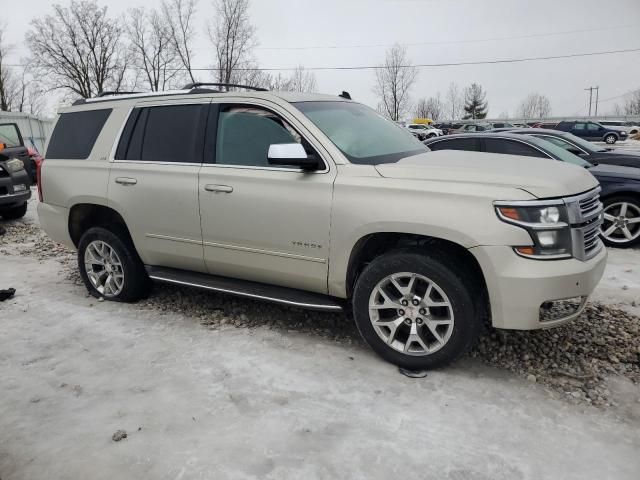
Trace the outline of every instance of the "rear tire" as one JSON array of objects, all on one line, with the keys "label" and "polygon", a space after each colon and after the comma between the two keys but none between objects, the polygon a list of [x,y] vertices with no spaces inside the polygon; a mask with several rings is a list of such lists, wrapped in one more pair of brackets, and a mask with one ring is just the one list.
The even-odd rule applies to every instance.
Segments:
[{"label": "rear tire", "polygon": [[15,220],[24,217],[27,211],[27,201],[25,203],[19,206],[6,209],[0,210],[0,215],[6,220]]},{"label": "rear tire", "polygon": [[436,251],[432,256],[414,249],[389,253],[375,259],[367,266],[357,280],[352,301],[355,322],[364,340],[384,359],[403,368],[414,369],[429,369],[442,367],[456,360],[469,350],[479,333],[482,326],[481,313],[475,301],[479,293],[468,279],[474,278],[466,269],[452,261],[448,262],[445,254]]},{"label": "rear tire", "polygon": [[89,229],[82,235],[78,247],[78,263],[81,276],[89,293],[95,297],[113,301],[132,302],[139,300],[148,294],[150,286],[150,280],[133,244],[126,233],[122,232],[118,229],[111,230],[103,227],[94,227]]},{"label": "rear tire", "polygon": [[604,139],[605,143],[610,144],[610,145],[615,144],[617,140],[617,136],[613,134],[609,134],[604,137]]}]

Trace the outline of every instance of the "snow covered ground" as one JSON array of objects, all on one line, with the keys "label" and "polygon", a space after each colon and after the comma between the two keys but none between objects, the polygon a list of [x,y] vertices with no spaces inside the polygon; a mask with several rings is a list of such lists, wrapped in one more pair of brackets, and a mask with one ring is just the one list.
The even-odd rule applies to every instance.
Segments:
[{"label": "snow covered ground", "polygon": [[[0,479],[5,480],[32,479],[120,478],[187,479],[336,479],[532,479],[637,479],[640,468],[640,388],[619,374],[607,379],[612,406],[605,409],[569,402],[547,387],[500,368],[489,367],[476,358],[467,358],[446,370],[430,372],[425,379],[409,379],[379,359],[344,327],[336,328],[334,315],[310,315],[296,309],[271,309],[267,305],[212,296],[230,316],[214,323],[195,311],[184,296],[152,308],[145,302],[133,305],[97,301],[88,295],[66,263],[73,259],[60,250],[44,256],[37,244],[0,244],[0,288],[17,287],[16,298],[0,303]],[[611,250],[609,265],[593,299],[638,313],[640,286],[640,251]],[[37,220],[31,208],[24,230],[37,229]],[[111,436],[118,429],[126,430],[128,437],[116,443]],[[282,322],[260,321],[275,312],[285,317]],[[175,289],[169,287],[161,292],[172,296]]]}]

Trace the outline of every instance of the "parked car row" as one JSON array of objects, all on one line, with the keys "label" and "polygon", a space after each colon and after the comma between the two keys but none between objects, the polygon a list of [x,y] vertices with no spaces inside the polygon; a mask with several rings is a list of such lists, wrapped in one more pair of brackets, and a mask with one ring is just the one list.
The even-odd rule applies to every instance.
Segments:
[{"label": "parked car row", "polygon": [[442,138],[428,140],[424,142],[431,150],[460,150],[541,158],[565,162],[586,168],[598,181],[602,189],[601,198],[604,205],[604,221],[601,235],[607,246],[628,247],[640,243],[640,156],[618,154],[600,149],[572,134],[559,131],[542,129],[517,129],[508,131],[471,134],[450,135]]}]

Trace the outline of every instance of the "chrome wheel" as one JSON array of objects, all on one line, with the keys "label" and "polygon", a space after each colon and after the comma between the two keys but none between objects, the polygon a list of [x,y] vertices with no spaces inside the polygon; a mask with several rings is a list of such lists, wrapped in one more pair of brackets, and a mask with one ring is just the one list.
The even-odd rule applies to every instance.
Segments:
[{"label": "chrome wheel", "polygon": [[381,280],[372,291],[369,301],[369,316],[376,334],[390,347],[406,355],[420,356],[429,355],[441,349],[450,339],[454,326],[454,315],[451,303],[444,291],[434,282],[425,276],[408,272],[391,274]]},{"label": "chrome wheel", "polygon": [[605,137],[605,142],[608,144],[615,144],[617,139],[614,135],[609,135]]},{"label": "chrome wheel", "polygon": [[623,201],[610,204],[604,208],[604,222],[602,228],[602,236],[611,243],[625,243],[636,240],[640,235],[640,207],[632,203]]},{"label": "chrome wheel", "polygon": [[84,255],[84,264],[87,275],[92,285],[99,293],[105,297],[114,297],[121,293],[124,285],[124,272],[121,261],[114,249],[105,242],[100,240],[94,240],[86,247]]}]

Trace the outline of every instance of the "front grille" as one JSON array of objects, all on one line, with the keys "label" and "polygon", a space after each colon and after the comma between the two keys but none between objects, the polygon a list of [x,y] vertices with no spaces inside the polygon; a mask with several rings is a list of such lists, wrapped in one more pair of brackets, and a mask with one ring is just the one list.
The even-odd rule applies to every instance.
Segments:
[{"label": "front grille", "polygon": [[587,260],[598,254],[603,247],[603,245],[599,237],[601,227],[603,220],[603,206],[599,198],[600,187],[584,194],[564,200],[568,207],[571,222],[572,234],[572,238],[574,257],[581,260]]}]

